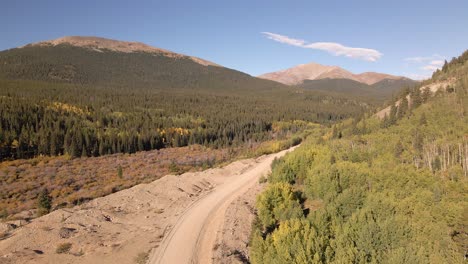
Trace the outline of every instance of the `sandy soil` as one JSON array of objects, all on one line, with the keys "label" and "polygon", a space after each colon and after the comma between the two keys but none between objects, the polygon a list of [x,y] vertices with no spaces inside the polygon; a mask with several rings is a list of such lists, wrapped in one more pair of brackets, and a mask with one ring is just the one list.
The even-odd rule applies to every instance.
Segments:
[{"label": "sandy soil", "polygon": [[250,188],[247,192],[239,197],[233,202],[229,206],[226,212],[224,225],[220,233],[218,232],[216,243],[214,246],[213,261],[215,263],[231,264],[238,263],[249,263],[249,253],[248,249],[251,231],[253,222],[256,216],[255,204],[257,195],[266,187],[267,183],[260,184],[257,180],[254,186]]},{"label": "sandy soil", "polygon": [[[245,169],[234,171],[235,177],[228,177],[224,183],[216,188],[208,195],[199,200],[190,207],[181,217],[177,222],[174,227],[164,239],[160,247],[156,248],[151,254],[149,263],[213,263],[213,255],[218,235],[222,231],[225,221],[226,212],[229,206],[239,197],[243,195],[256,184],[261,176],[269,173],[271,164],[274,158],[281,157],[289,151],[287,150],[279,153],[261,157],[255,160],[253,164]],[[246,219],[238,219],[243,222]]]},{"label": "sandy soil", "polygon": [[[197,257],[212,260],[214,245],[220,240],[218,231],[223,229],[224,223],[241,222],[249,228],[248,218],[240,218],[243,214],[226,214],[238,218],[225,221],[225,212],[236,203],[236,199],[257,184],[259,177],[269,171],[272,158],[286,154],[283,152],[262,157],[238,161],[221,168],[210,169],[202,172],[188,173],[178,176],[169,175],[148,184],[143,184],[100,198],[70,209],[60,209],[27,224],[15,222],[0,227],[0,263],[136,263],[137,257],[153,252],[150,256],[153,261],[160,256],[165,256],[175,245],[177,254],[197,249]],[[170,243],[174,237],[186,232],[187,236],[196,237],[195,242]],[[64,243],[71,243],[70,251],[60,254],[55,251]],[[189,223],[188,231],[181,228]],[[196,227],[195,221],[199,221]]]}]

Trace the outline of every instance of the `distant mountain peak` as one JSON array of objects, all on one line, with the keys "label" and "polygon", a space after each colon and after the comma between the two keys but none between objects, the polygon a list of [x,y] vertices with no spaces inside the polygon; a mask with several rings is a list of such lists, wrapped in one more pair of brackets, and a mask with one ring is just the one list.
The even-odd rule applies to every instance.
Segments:
[{"label": "distant mountain peak", "polygon": [[360,81],[369,85],[371,85],[381,81],[385,79],[394,80],[408,80],[410,79],[402,76],[396,76],[382,73],[372,72],[363,72],[365,73],[358,74],[356,75]]},{"label": "distant mountain peak", "polygon": [[66,36],[57,39],[45,41],[34,43],[28,45],[35,46],[46,46],[50,45],[55,46],[62,44],[67,44],[78,47],[88,48],[95,51],[99,52],[103,52],[103,50],[111,50],[111,51],[128,53],[139,52],[155,53],[170,57],[187,57],[191,58],[195,62],[205,66],[221,66],[212,62],[195,57],[180,54],[167,50],[150,46],[146,44],[140,42],[136,42],[122,41],[92,36]]},{"label": "distant mountain peak", "polygon": [[279,71],[265,74],[258,76],[260,78],[267,79],[279,82],[284,84],[291,85],[296,85],[301,83],[305,80],[313,80],[326,73],[334,70],[339,67],[333,66],[329,66],[313,63],[314,62],[306,64],[301,64],[294,67]]},{"label": "distant mountain peak", "polygon": [[298,85],[307,80],[334,79],[347,79],[370,85],[377,83],[385,79],[396,80],[409,80],[408,78],[386,74],[373,72],[367,72],[359,74],[355,74],[340,67],[323,65],[312,62],[307,64],[302,64],[280,71],[268,73],[258,76],[260,78],[267,79],[290,85]]}]

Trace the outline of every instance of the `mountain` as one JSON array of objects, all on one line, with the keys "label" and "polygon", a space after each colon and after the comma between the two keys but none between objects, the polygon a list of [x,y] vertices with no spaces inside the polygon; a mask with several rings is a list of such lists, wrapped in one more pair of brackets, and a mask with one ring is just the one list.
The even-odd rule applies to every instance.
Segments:
[{"label": "mountain", "polygon": [[373,72],[367,72],[359,74],[355,74],[337,66],[328,66],[315,63],[310,63],[308,64],[302,64],[288,69],[270,73],[268,73],[258,76],[260,78],[276,81],[288,85],[299,85],[308,80],[333,79],[346,79],[356,81],[364,84],[371,85],[386,80],[397,80],[412,81],[405,77]]},{"label": "mountain", "polygon": [[210,147],[220,148],[253,144],[283,137],[289,129],[297,131],[301,128],[295,121],[327,123],[357,115],[369,109],[369,103],[329,92],[308,90],[254,77],[247,74],[220,66],[205,60],[152,47],[142,43],[118,41],[94,37],[65,37],[60,39],[36,43],[0,52],[0,160],[31,158],[41,155],[53,156],[66,154],[72,157],[102,156],[117,153],[133,153],[139,151],[199,144]]},{"label": "mountain", "polygon": [[99,52],[112,51],[128,53],[139,52],[143,52],[163,55],[168,57],[179,58],[189,58],[195,62],[205,66],[211,65],[212,66],[221,66],[211,62],[195,57],[175,53],[171,51],[150,46],[140,42],[135,42],[121,41],[91,36],[66,36],[58,39],[34,43],[25,46],[55,46],[63,44],[67,44],[78,47],[82,47],[94,50]]},{"label": "mountain", "polygon": [[334,93],[350,96],[361,98],[361,100],[372,99],[381,102],[385,99],[390,97],[395,91],[395,89],[375,89],[375,87],[359,82],[355,80],[340,78],[333,79],[325,78],[327,79],[306,80],[299,86],[309,90],[317,91],[321,91],[336,92]]},{"label": "mountain", "polygon": [[291,85],[295,85],[299,84],[308,79],[311,80],[317,79],[319,76],[332,71],[339,67],[330,66],[326,66],[314,63],[308,64],[302,64],[288,69],[270,73],[268,73],[258,76],[259,78],[271,80],[279,82],[284,84]]},{"label": "mountain", "polygon": [[400,80],[407,81],[412,79],[410,79],[405,77],[386,74],[373,72],[364,72],[366,73],[357,74],[356,76],[359,81],[367,84],[370,85],[380,82],[384,80]]},{"label": "mountain", "polygon": [[195,57],[176,53],[137,42],[127,42],[95,37],[84,37],[74,36],[36,43],[0,52],[0,78],[14,80],[30,80],[90,85],[132,87],[174,88],[207,89],[252,89],[265,90],[280,88],[286,88],[282,84],[253,77],[247,74],[234,70],[226,68],[212,62]]},{"label": "mountain", "polygon": [[409,87],[413,86],[418,82],[408,79],[392,79],[386,78],[370,85],[356,80],[345,78],[341,78],[337,76],[337,78],[327,78],[311,80],[307,80],[297,86],[306,89],[316,91],[332,92],[360,99],[365,101],[372,100],[376,102],[381,102],[386,100],[396,93],[403,87]]}]

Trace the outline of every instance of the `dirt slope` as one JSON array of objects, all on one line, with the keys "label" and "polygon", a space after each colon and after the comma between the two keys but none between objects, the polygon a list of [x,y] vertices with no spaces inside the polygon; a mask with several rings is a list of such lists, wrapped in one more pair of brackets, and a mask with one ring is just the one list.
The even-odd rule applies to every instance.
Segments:
[{"label": "dirt slope", "polygon": [[253,165],[248,169],[235,172],[237,175],[226,180],[223,185],[217,187],[212,192],[195,203],[184,213],[170,232],[164,239],[160,247],[153,251],[149,263],[212,263],[213,253],[217,238],[218,233],[222,230],[225,219],[226,210],[235,199],[247,192],[258,180],[260,176],[267,174],[270,170],[271,162],[276,158],[283,156],[288,150],[257,159]]},{"label": "dirt slope", "polygon": [[[137,256],[146,254],[153,250],[152,260],[159,256],[161,242],[166,254],[172,249],[172,238],[184,233],[196,239],[179,245],[178,253],[201,248],[199,258],[210,259],[217,235],[217,231],[222,229],[226,208],[240,195],[257,182],[259,177],[269,171],[271,162],[274,158],[286,154],[283,152],[262,157],[238,161],[221,168],[210,169],[202,172],[188,173],[178,176],[169,175],[148,184],[142,184],[89,202],[73,208],[57,210],[48,215],[35,219],[30,223],[15,222],[0,226],[0,233],[10,229],[0,237],[0,263],[135,263]],[[56,252],[57,248],[64,243],[72,243],[69,252],[60,254]],[[182,231],[188,221],[190,227],[189,231]],[[234,222],[245,219],[229,219]],[[207,223],[208,218],[215,222]]]}]

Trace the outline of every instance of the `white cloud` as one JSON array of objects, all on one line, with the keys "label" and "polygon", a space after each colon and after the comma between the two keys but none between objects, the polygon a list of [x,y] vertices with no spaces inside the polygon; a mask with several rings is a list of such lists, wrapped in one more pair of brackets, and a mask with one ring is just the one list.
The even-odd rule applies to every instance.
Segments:
[{"label": "white cloud", "polygon": [[431,78],[431,74],[422,74],[408,73],[410,74],[405,74],[405,76],[411,79],[416,80],[425,80]]},{"label": "white cloud", "polygon": [[420,68],[427,71],[435,71],[440,68],[439,66],[431,65],[426,65]]},{"label": "white cloud", "polygon": [[262,32],[262,34],[266,35],[267,38],[278,42],[294,46],[302,47],[304,46],[306,42],[303,40],[290,38],[286,36],[281,35],[268,32]]},{"label": "white cloud", "polygon": [[443,61],[445,60],[434,60],[430,62],[430,65],[438,66],[442,67],[440,66],[443,66],[445,62]]},{"label": "white cloud", "polygon": [[411,57],[403,59],[408,62],[415,63],[422,63],[428,60],[430,60],[433,58],[429,57]]},{"label": "white cloud", "polygon": [[413,57],[405,58],[404,60],[411,63],[425,63],[431,61],[444,59],[445,57],[442,56],[438,54],[434,54],[431,56],[425,56]]},{"label": "white cloud", "polygon": [[445,62],[445,57],[438,54],[434,54],[431,56],[427,56],[413,57],[405,58],[404,60],[412,64],[420,64],[419,69],[420,69],[426,72],[417,77],[421,77],[425,76],[427,78],[420,78],[422,79],[426,79],[431,76],[429,76],[429,72],[431,73],[441,68]]},{"label": "white cloud", "polygon": [[327,52],[336,56],[345,56],[351,58],[360,59],[373,62],[378,60],[383,54],[378,51],[373,49],[348,47],[338,43],[328,42],[322,42],[308,43],[307,41],[300,39],[296,39],[286,36],[268,32],[262,32],[267,38],[278,42],[298,47],[309,49],[313,49],[322,50]]}]

